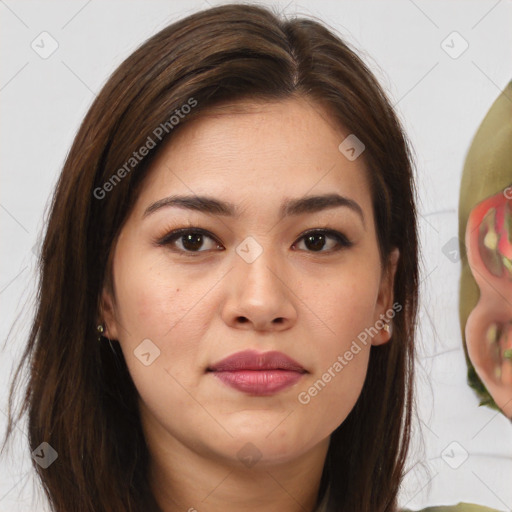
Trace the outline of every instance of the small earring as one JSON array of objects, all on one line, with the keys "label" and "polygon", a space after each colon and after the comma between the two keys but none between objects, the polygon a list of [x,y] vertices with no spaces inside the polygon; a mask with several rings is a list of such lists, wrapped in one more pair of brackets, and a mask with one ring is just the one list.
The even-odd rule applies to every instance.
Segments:
[{"label": "small earring", "polygon": [[101,339],[105,330],[104,326],[101,324],[100,323],[97,327],[98,337],[98,341],[101,341]]},{"label": "small earring", "polygon": [[[97,326],[98,337],[98,341],[101,342],[102,340],[103,334],[105,331],[105,327],[102,323]],[[110,348],[116,359],[119,359],[119,356],[118,356],[110,338],[106,337],[105,337],[108,341]]]},{"label": "small earring", "polygon": [[383,328],[387,333],[391,334],[392,330],[392,326],[390,324],[386,323],[387,324],[384,324]]}]

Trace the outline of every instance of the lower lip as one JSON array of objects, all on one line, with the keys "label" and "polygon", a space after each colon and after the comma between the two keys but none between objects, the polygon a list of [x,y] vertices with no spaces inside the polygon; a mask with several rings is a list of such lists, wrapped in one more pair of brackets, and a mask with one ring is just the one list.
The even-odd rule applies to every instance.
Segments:
[{"label": "lower lip", "polygon": [[238,390],[252,395],[265,396],[271,395],[291,386],[297,382],[302,377],[303,373],[287,370],[238,370],[236,371],[216,371],[212,373],[225,384]]}]

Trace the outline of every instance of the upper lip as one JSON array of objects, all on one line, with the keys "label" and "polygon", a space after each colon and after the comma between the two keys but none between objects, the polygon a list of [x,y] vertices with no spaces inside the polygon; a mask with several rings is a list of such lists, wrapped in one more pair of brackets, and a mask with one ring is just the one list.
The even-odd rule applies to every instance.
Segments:
[{"label": "upper lip", "polygon": [[231,355],[208,367],[206,371],[225,371],[248,370],[271,370],[280,369],[305,373],[306,371],[299,363],[286,355],[278,351],[272,351],[261,353],[254,350],[245,350]]}]

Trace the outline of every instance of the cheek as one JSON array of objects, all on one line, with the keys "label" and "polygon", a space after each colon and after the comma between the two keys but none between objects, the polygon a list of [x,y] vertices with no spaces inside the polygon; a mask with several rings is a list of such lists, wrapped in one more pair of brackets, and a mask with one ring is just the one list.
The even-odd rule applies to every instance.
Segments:
[{"label": "cheek", "polygon": [[116,291],[119,305],[118,318],[121,326],[119,341],[130,374],[141,399],[147,408],[164,424],[169,411],[181,411],[192,407],[187,391],[195,394],[198,378],[196,369],[200,366],[201,341],[204,337],[210,316],[208,312],[209,302],[202,299],[212,284],[204,280],[191,286],[190,279],[185,279],[184,273],[173,272],[171,267],[160,262],[153,264],[140,260],[126,258],[116,269]]},{"label": "cheek", "polygon": [[115,262],[115,272],[116,294],[118,303],[117,316],[119,327],[119,341],[127,364],[136,386],[142,394],[146,391],[150,394],[159,389],[170,389],[173,383],[168,371],[189,385],[194,385],[187,369],[198,365],[199,344],[204,335],[210,317],[207,300],[202,299],[212,285],[208,280],[197,280],[192,287],[190,278],[185,277],[187,273],[174,271],[171,265],[160,257],[144,257],[134,252],[130,253],[126,248],[122,258]]},{"label": "cheek", "polygon": [[178,272],[162,257],[144,257],[136,254],[132,255],[128,254],[117,265],[115,273],[116,291],[119,304],[118,317],[129,333],[129,336],[134,338],[147,337],[161,340],[172,335],[174,330],[181,331],[185,326],[189,325],[188,316],[195,308],[207,290],[208,284],[204,279],[191,286],[190,278],[186,278],[186,272]]},{"label": "cheek", "polygon": [[357,402],[364,384],[367,372],[370,346],[361,343],[355,344],[341,338],[338,343],[330,347],[325,351],[326,355],[320,362],[319,371],[312,375],[297,392],[297,399],[299,411],[297,417],[303,417],[308,425],[308,429],[314,433],[313,438],[319,439],[327,437],[345,420]]},{"label": "cheek", "polygon": [[297,401],[304,410],[319,435],[328,435],[343,422],[353,408],[359,397],[366,378],[371,344],[371,329],[374,321],[378,277],[375,272],[337,272],[337,277],[321,290],[310,286],[312,302],[322,320],[318,333],[324,334],[314,336],[316,363],[313,374],[297,392]]},{"label": "cheek", "polygon": [[346,266],[333,271],[328,279],[317,280],[313,279],[305,282],[305,287],[302,292],[305,305],[316,314],[320,322],[318,334],[322,333],[321,338],[334,349],[341,350],[355,338],[365,329],[373,325],[378,291],[378,272],[369,270],[370,266],[361,271],[355,266]]}]

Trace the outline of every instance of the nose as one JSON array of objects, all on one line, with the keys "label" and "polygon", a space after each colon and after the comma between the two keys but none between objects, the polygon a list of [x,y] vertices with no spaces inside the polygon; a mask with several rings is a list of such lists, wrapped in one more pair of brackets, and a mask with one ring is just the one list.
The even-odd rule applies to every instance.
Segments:
[{"label": "nose", "polygon": [[234,260],[235,267],[230,274],[227,284],[228,290],[222,313],[223,320],[231,327],[259,331],[279,331],[288,329],[295,324],[297,317],[297,310],[296,305],[299,300],[296,294],[296,279],[278,263],[276,255],[269,249],[265,249],[254,261],[250,262],[236,254]]}]

